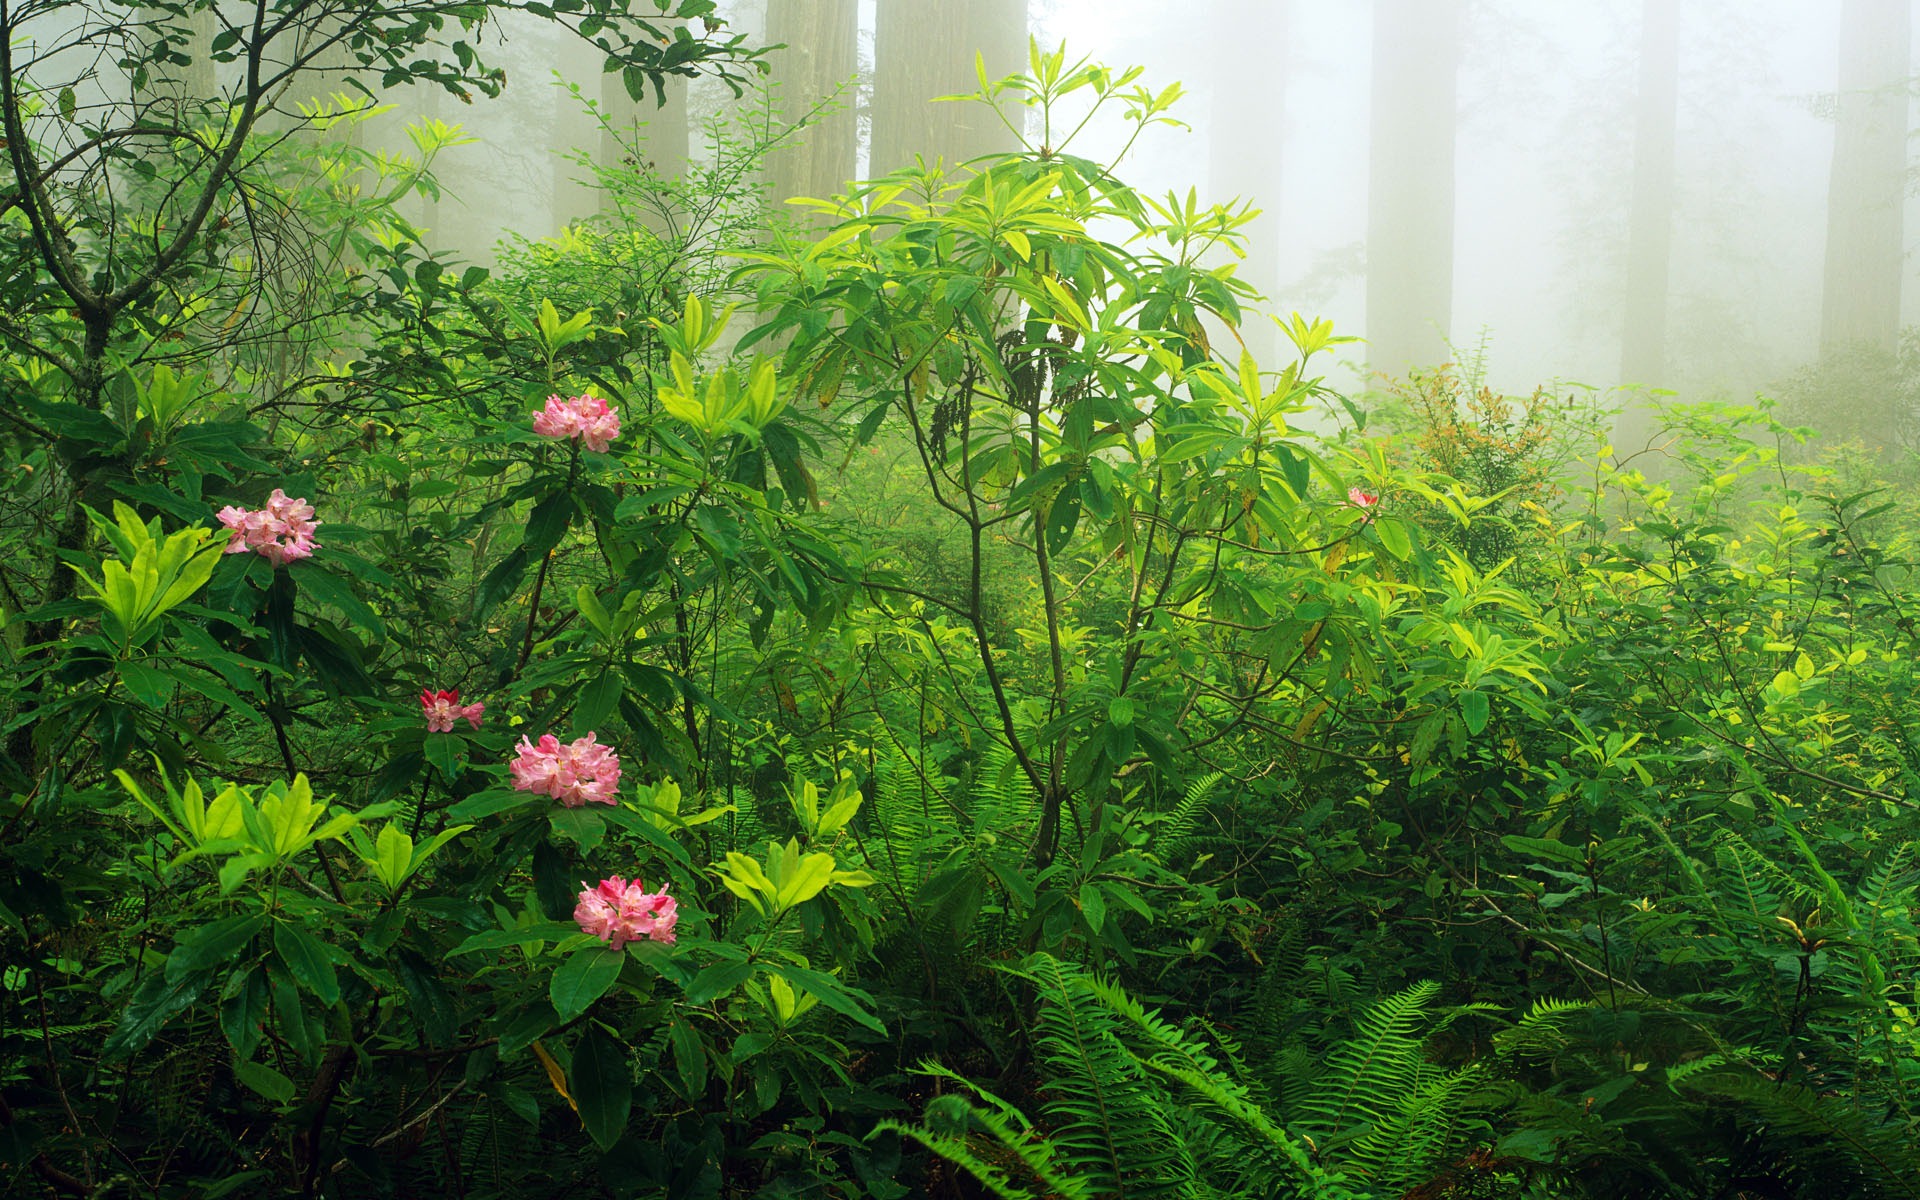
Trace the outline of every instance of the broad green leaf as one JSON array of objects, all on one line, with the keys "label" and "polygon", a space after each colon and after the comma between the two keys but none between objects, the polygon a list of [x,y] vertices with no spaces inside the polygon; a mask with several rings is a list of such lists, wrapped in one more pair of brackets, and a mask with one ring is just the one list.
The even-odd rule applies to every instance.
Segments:
[{"label": "broad green leaf", "polygon": [[191,1006],[209,980],[206,972],[192,972],[173,979],[162,972],[152,972],[143,982],[103,1047],[106,1058],[115,1059],[127,1057],[145,1047],[167,1020]]},{"label": "broad green leaf", "polygon": [[677,1017],[670,1023],[669,1032],[676,1071],[683,1094],[689,1101],[698,1102],[704,1093],[707,1079],[707,1057],[700,1035],[685,1018]]},{"label": "broad green leaf", "polygon": [[572,1098],[586,1130],[601,1150],[609,1150],[625,1131],[631,1111],[632,1077],[626,1048],[596,1025],[590,1024],[574,1051],[568,1083]]},{"label": "broad green leaf", "polygon": [[289,1103],[295,1095],[295,1086],[289,1078],[280,1072],[264,1064],[250,1061],[241,1061],[234,1064],[234,1074],[236,1079],[251,1090],[277,1104]]},{"label": "broad green leaf", "polygon": [[1472,734],[1477,736],[1487,727],[1490,714],[1489,698],[1487,693],[1480,691],[1469,691],[1460,694],[1460,703],[1463,717],[1468,730]]},{"label": "broad green leaf", "polygon": [[823,1005],[883,1035],[886,1031],[884,1025],[871,1013],[872,997],[863,992],[849,987],[835,977],[821,972],[780,963],[765,963],[764,968],[771,974],[778,975],[815,998]]},{"label": "broad green leaf", "polygon": [[176,947],[168,956],[165,970],[168,980],[180,980],[191,974],[230,963],[237,958],[268,920],[264,913],[249,913],[225,918],[193,929],[180,938]]},{"label": "broad green leaf", "polygon": [[524,929],[488,930],[471,935],[448,953],[452,956],[560,940],[580,932],[571,922],[542,922]]},{"label": "broad green leaf", "polygon": [[299,926],[289,921],[276,921],[272,937],[276,952],[298,984],[317,998],[323,1006],[330,1007],[339,1001],[340,991],[333,964],[337,951]]},{"label": "broad green leaf", "polygon": [[624,955],[603,945],[593,945],[578,950],[556,969],[550,982],[550,997],[556,1013],[562,1021],[567,1021],[584,1012],[615,983],[624,962]]},{"label": "broad green leaf", "polygon": [[729,993],[752,975],[754,969],[751,964],[742,962],[712,963],[700,971],[686,989],[686,1002],[696,1005],[704,1005]]}]

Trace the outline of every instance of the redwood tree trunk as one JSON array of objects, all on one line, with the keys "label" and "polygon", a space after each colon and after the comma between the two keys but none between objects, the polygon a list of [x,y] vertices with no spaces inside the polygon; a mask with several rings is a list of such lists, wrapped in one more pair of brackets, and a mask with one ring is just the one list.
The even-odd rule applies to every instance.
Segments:
[{"label": "redwood tree trunk", "polygon": [[772,69],[787,116],[795,120],[824,104],[831,105],[790,145],[774,153],[769,163],[774,204],[796,196],[823,197],[839,192],[856,173],[858,131],[851,80],[858,70],[858,0],[769,0],[767,41],[786,44],[772,59]]},{"label": "redwood tree trunk", "polygon": [[1367,337],[1372,370],[1398,376],[1412,367],[1438,364],[1448,358],[1453,267],[1456,96],[1461,22],[1461,0],[1376,0],[1374,32],[1368,239]]},{"label": "redwood tree trunk", "polygon": [[1821,342],[1824,350],[1859,342],[1891,350],[1899,338],[1908,103],[1910,0],[1843,0],[1840,45],[1837,122],[1830,178]]},{"label": "redwood tree trunk", "polygon": [[1015,147],[1014,134],[983,104],[957,102],[935,103],[932,98],[977,90],[976,54],[983,57],[990,80],[1024,69],[1028,18],[1025,0],[878,0],[875,48],[875,83],[870,170],[875,175],[912,165],[916,155],[946,159],[950,165]]},{"label": "redwood tree trunk", "polygon": [[1621,362],[1621,382],[1655,387],[1666,383],[1666,334],[1674,189],[1678,75],[1679,0],[1644,0],[1636,112],[1635,155]]},{"label": "redwood tree trunk", "polygon": [[[1212,27],[1212,60],[1217,68],[1209,124],[1209,199],[1222,203],[1238,199],[1264,211],[1246,228],[1246,258],[1238,265],[1237,274],[1272,301],[1279,285],[1280,238],[1278,209],[1281,199],[1284,102],[1287,79],[1288,0],[1217,0]],[[1256,357],[1265,363],[1278,348],[1278,331],[1265,319],[1243,321],[1242,336]]]}]

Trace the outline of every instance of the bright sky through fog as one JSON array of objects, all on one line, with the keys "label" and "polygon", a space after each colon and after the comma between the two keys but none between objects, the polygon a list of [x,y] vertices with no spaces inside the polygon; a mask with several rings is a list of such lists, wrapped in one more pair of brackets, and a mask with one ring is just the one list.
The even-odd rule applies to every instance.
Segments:
[{"label": "bright sky through fog", "polygon": [[[1491,382],[1514,390],[1559,377],[1611,384],[1618,364],[1618,291],[1630,182],[1639,0],[1588,3],[1486,0],[1471,7],[1460,73],[1453,334],[1456,348],[1468,352],[1486,330]],[[1839,4],[1786,0],[1686,0],[1682,29],[1677,188],[1672,275],[1672,337],[1696,384],[1722,383],[1736,391],[1762,386],[1812,356],[1818,327],[1831,125],[1814,115],[1814,99],[1835,89]],[[1127,171],[1150,192],[1206,185],[1208,153],[1262,153],[1277,139],[1282,157],[1282,195],[1260,199],[1281,215],[1283,288],[1275,306],[1318,312],[1359,333],[1365,309],[1364,259],[1372,6],[1359,0],[1292,5],[1291,48],[1273,67],[1274,108],[1218,130],[1209,107],[1208,47],[1237,32],[1209,19],[1211,5],[1122,0],[1037,0],[1034,24],[1044,43],[1066,38],[1071,51],[1115,63],[1144,63],[1152,80],[1180,79],[1193,95],[1179,110],[1193,132],[1161,131],[1140,144]],[[1919,291],[1910,273],[1906,289],[1909,320]],[[1920,226],[1909,201],[1908,246]]]}]

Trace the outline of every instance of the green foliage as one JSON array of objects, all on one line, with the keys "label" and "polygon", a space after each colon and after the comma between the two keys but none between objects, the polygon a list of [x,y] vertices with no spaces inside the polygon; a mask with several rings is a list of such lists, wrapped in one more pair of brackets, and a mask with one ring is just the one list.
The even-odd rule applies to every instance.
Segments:
[{"label": "green foliage", "polygon": [[[0,291],[0,1168],[9,1193],[744,1196],[1568,1197],[1913,1195],[1920,1091],[1911,508],[1858,457],[1810,464],[1768,406],[1672,405],[1660,478],[1610,453],[1591,414],[1423,376],[1374,422],[1312,372],[1341,337],[1308,316],[1278,321],[1297,358],[1263,365],[1239,346],[1259,302],[1227,262],[1249,210],[1139,194],[1075,140],[1102,110],[1141,133],[1168,122],[1179,89],[1035,48],[1025,74],[980,90],[1033,145],[959,169],[924,165],[814,200],[805,227],[770,221],[753,182],[761,155],[795,131],[750,113],[688,179],[596,163],[603,215],[504,252],[497,272],[448,264],[398,214],[459,130],[423,122],[404,160],[346,138],[377,106],[349,96],[310,106],[300,135],[263,140],[230,95],[182,101],[210,145],[250,150],[217,170],[184,137],[46,181],[73,246],[37,242],[22,198],[0,193],[8,250]],[[620,7],[526,8],[595,42],[629,84],[751,60],[687,2],[658,23]],[[457,40],[482,13],[401,8],[348,19],[336,49],[352,74],[479,88],[494,78]],[[311,499],[319,522],[313,555],[270,562],[221,524],[276,490]],[[100,113],[16,73],[12,95],[41,157]],[[540,776],[546,736],[620,755],[619,784],[582,796],[582,765]],[[270,211],[315,247],[306,283],[249,257]],[[142,8],[181,55],[201,3]],[[173,50],[111,22],[149,74],[178,69]],[[213,198],[190,231],[181,196]]]}]

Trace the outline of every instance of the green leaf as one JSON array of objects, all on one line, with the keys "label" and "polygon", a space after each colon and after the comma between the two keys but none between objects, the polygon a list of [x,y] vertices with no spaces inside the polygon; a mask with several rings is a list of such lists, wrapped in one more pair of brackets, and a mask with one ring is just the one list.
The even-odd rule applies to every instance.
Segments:
[{"label": "green leaf", "polygon": [[268,990],[264,968],[256,967],[245,972],[237,972],[229,977],[222,991],[218,1023],[237,1056],[249,1057],[264,1035]]},{"label": "green leaf", "polygon": [[522,929],[499,929],[483,931],[470,936],[449,952],[449,957],[526,945],[537,942],[558,941],[580,931],[574,924],[566,922],[545,922]]},{"label": "green leaf", "polygon": [[562,490],[550,494],[537,503],[531,511],[523,532],[522,545],[531,557],[538,558],[554,548],[565,535],[576,509],[573,493]]},{"label": "green leaf", "polygon": [[1048,508],[1044,536],[1049,554],[1056,555],[1063,553],[1069,544],[1079,519],[1081,508],[1079,494],[1075,492],[1063,492],[1056,496]]},{"label": "green leaf", "polygon": [[685,993],[688,1004],[703,1005],[728,993],[752,975],[753,969],[751,964],[740,962],[723,962],[711,964],[701,970],[687,986]]},{"label": "green leaf", "polygon": [[578,950],[555,970],[550,983],[550,997],[556,1013],[563,1022],[582,1014],[617,981],[625,956],[601,944]]},{"label": "green leaf", "polygon": [[1517,854],[1528,855],[1585,870],[1587,863],[1585,850],[1556,840],[1510,835],[1500,838],[1504,846]]},{"label": "green leaf", "polygon": [[130,661],[117,663],[118,674],[129,692],[143,704],[150,708],[159,709],[164,707],[173,693],[174,680],[170,671]]},{"label": "green leaf", "polygon": [[625,689],[625,678],[610,668],[588,683],[581,691],[573,722],[578,727],[597,728],[602,725],[606,716],[612,711]]},{"label": "green leaf", "polygon": [[869,1010],[873,1000],[867,993],[849,987],[833,976],[820,972],[779,963],[764,963],[765,970],[785,979],[791,984],[808,992],[826,1007],[852,1019],[877,1033],[885,1035],[885,1027]]},{"label": "green leaf", "polygon": [[834,857],[824,853],[810,853],[800,857],[796,868],[782,879],[774,899],[777,906],[782,909],[792,908],[813,898],[830,884],[835,866]]},{"label": "green leaf", "polygon": [[473,822],[498,813],[550,801],[540,795],[503,789],[489,789],[474,794],[450,807],[447,811],[448,818],[460,822]]},{"label": "green leaf", "polygon": [[603,1151],[610,1149],[625,1130],[631,1111],[632,1081],[626,1048],[594,1024],[590,1026],[574,1050],[569,1086],[583,1124],[597,1146]]},{"label": "green leaf", "polygon": [[295,1093],[295,1086],[287,1076],[264,1064],[250,1061],[239,1061],[234,1066],[234,1077],[245,1086],[267,1099],[277,1104],[284,1104],[291,1101]]},{"label": "green leaf", "polygon": [[1091,882],[1081,884],[1079,895],[1081,911],[1088,927],[1096,935],[1104,928],[1106,917],[1106,902],[1098,884]]},{"label": "green leaf", "polygon": [[476,619],[483,617],[494,607],[516,590],[532,559],[525,545],[515,548],[487,573],[476,593],[475,610]]},{"label": "green leaf", "polygon": [[264,913],[251,913],[226,918],[195,928],[180,938],[175,948],[167,958],[165,973],[169,981],[180,980],[191,974],[228,963],[239,955],[267,921]]},{"label": "green leaf", "polygon": [[296,576],[300,591],[319,603],[338,609],[355,625],[378,639],[384,640],[386,636],[384,624],[370,606],[353,592],[350,584],[324,568],[301,569]]},{"label": "green leaf", "polygon": [[575,843],[583,854],[589,854],[604,840],[606,824],[601,814],[582,808],[557,808],[549,814],[549,821],[555,837]]},{"label": "green leaf", "polygon": [[1375,520],[1374,526],[1382,546],[1395,558],[1405,561],[1411,556],[1412,550],[1411,540],[1403,523],[1395,518],[1382,517]]},{"label": "green leaf", "polygon": [[467,746],[465,739],[454,733],[438,733],[430,732],[424,735],[422,746],[424,756],[447,782],[453,782],[459,778]]},{"label": "green leaf", "polygon": [[128,1057],[145,1046],[171,1017],[190,1007],[209,980],[205,973],[192,973],[173,980],[160,971],[149,974],[136,993],[115,1029],[105,1043],[104,1052],[108,1059]]},{"label": "green leaf", "polygon": [[1459,698],[1463,717],[1469,732],[1476,736],[1483,732],[1488,723],[1490,713],[1489,698],[1487,693],[1475,690],[1462,693]]},{"label": "green leaf", "polygon": [[705,1090],[707,1078],[707,1058],[700,1036],[684,1018],[676,1018],[670,1025],[670,1037],[676,1069],[683,1094],[689,1101],[698,1102]]},{"label": "green leaf", "polygon": [[651,814],[638,812],[623,805],[605,808],[599,815],[606,821],[636,834],[683,865],[691,866],[691,859],[687,851],[665,831],[654,823]]},{"label": "green leaf", "polygon": [[289,921],[279,921],[274,924],[273,937],[275,951],[298,984],[317,998],[322,1005],[330,1007],[339,1001],[340,991],[333,964],[336,951],[304,929]]}]

